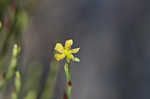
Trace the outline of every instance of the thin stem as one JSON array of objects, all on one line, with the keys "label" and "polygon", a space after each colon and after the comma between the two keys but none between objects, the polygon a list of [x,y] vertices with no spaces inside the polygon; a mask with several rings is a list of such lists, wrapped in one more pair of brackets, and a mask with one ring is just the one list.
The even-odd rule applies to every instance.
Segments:
[{"label": "thin stem", "polygon": [[66,76],[67,88],[67,93],[68,99],[71,99],[72,91],[72,87],[71,78],[70,65],[70,61],[69,61],[66,63],[65,64],[64,68]]},{"label": "thin stem", "polygon": [[21,73],[18,71],[16,71],[15,84],[15,90],[12,94],[12,99],[19,99],[19,95],[21,88]]},{"label": "thin stem", "polygon": [[13,49],[13,53],[10,64],[7,75],[6,76],[3,80],[0,85],[0,89],[2,89],[4,86],[5,88],[5,86],[10,79],[15,75],[15,72],[18,60],[17,58],[20,52],[20,47],[19,47],[15,44]]}]

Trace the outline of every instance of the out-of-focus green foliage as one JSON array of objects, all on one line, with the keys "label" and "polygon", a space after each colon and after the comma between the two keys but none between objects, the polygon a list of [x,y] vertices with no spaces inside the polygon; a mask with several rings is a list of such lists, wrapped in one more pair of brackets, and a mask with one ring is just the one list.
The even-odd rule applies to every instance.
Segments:
[{"label": "out-of-focus green foliage", "polygon": [[0,14],[2,17],[3,13],[5,13],[6,8],[8,7],[12,0],[0,0]]},{"label": "out-of-focus green foliage", "polygon": [[57,76],[59,69],[59,65],[56,61],[52,61],[50,65],[50,67],[51,65],[50,70],[46,84],[42,95],[41,98],[42,99],[53,99],[53,96],[56,83]]},{"label": "out-of-focus green foliage", "polygon": [[7,72],[3,72],[3,74],[1,76],[0,87],[0,91],[7,86],[10,81],[14,78],[14,77],[16,73],[15,86],[15,91],[12,92],[12,99],[18,99],[19,94],[21,89],[21,76],[19,71],[16,72],[16,70],[18,63],[18,57],[20,53],[20,47],[16,44],[15,44],[12,51],[12,55],[9,67],[8,66],[8,71]]},{"label": "out-of-focus green foliage", "polygon": [[43,67],[42,65],[36,62],[33,63],[28,66],[28,69],[27,76],[24,82],[25,83],[24,88],[24,93],[23,97],[25,97],[25,99],[36,99],[40,88],[40,81],[42,74],[43,70],[42,66]]},{"label": "out-of-focus green foliage", "polygon": [[0,84],[0,88],[1,90],[4,86],[5,88],[5,86],[8,82],[15,74],[16,67],[18,64],[18,56],[20,52],[20,47],[19,46],[15,44],[13,50],[12,54],[13,52],[10,64],[8,70],[8,72],[4,75],[2,80]]},{"label": "out-of-focus green foliage", "polygon": [[[22,71],[20,71],[17,67],[21,68],[18,57],[20,53],[21,49],[22,42],[21,41],[21,34],[27,26],[29,21],[28,11],[29,13],[31,9],[35,5],[38,0],[0,0],[0,89],[4,88],[7,93],[8,94],[3,96],[9,96],[7,97],[2,97],[2,99],[10,99],[10,97],[13,99],[43,99],[53,99],[54,92],[56,81],[57,75],[59,70],[59,66],[58,62],[54,61],[50,62],[50,70],[47,76],[47,80],[43,83],[45,84],[43,89],[41,91],[41,81],[40,83],[43,73],[43,66],[39,63],[33,63],[28,66],[27,67],[26,75],[22,76]],[[60,57],[60,53],[59,52],[59,56],[57,52],[57,56],[56,60],[61,60],[67,57],[67,62],[64,69],[65,69],[67,81],[66,80],[67,85],[68,86],[66,86],[68,99],[72,98],[71,97],[72,90],[71,79],[70,66],[71,60],[75,62],[80,62],[79,58],[73,56],[72,54],[76,53],[78,52],[80,48],[74,49],[70,49],[73,43],[73,41],[72,40],[68,40],[63,48],[64,50],[62,54],[64,54],[63,58]],[[0,90],[0,99],[3,94],[3,90]],[[61,50],[58,46],[57,51]],[[12,53],[12,49],[13,45],[15,46],[14,47]],[[17,44],[19,45],[14,45],[15,44]],[[9,86],[10,88],[7,87]],[[39,94],[40,91],[40,96]]]},{"label": "out-of-focus green foliage", "polygon": [[26,26],[27,26],[28,21],[28,17],[27,13],[24,8],[23,1],[24,0],[0,0],[0,22],[2,23],[2,27],[0,29],[0,59],[4,58],[7,54],[8,56],[9,48],[15,43],[21,43],[21,34]]},{"label": "out-of-focus green foliage", "polygon": [[[15,43],[19,44],[21,47],[21,34],[24,30],[24,29],[27,25],[28,21],[28,17],[27,13],[24,8],[23,1],[24,0],[0,0],[0,88],[4,88],[5,89],[0,90],[0,98],[5,99],[7,98],[10,99],[11,94],[9,93],[12,93],[12,98],[14,99],[18,99],[19,92],[21,88],[21,83],[18,79],[14,82],[10,79],[14,78],[16,69],[18,64],[18,53],[21,51],[17,49],[16,44],[13,50],[13,55],[11,55],[12,53],[12,48]],[[7,92],[7,95],[3,95],[9,97],[4,97],[1,94],[6,94],[5,91]],[[17,79],[19,76],[18,73],[17,71],[16,75]],[[12,88],[15,87],[16,85],[16,88]],[[14,85],[13,83],[14,83],[16,84]],[[9,88],[7,87],[8,85],[9,87]],[[13,91],[10,90],[13,89]]]},{"label": "out-of-focus green foliage", "polygon": [[36,99],[37,98],[37,94],[35,90],[30,90],[27,95],[24,99]]}]

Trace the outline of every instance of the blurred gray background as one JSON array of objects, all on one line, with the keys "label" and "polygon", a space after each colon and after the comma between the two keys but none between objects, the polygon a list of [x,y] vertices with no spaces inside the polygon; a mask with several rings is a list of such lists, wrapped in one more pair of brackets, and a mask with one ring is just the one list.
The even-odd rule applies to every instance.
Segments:
[{"label": "blurred gray background", "polygon": [[[32,16],[31,16],[28,28],[23,34],[24,58],[23,62],[24,64],[24,69],[25,71],[29,62],[34,60],[39,61],[44,65],[44,70],[43,79],[41,84],[43,84],[46,78],[44,76],[46,76],[49,68],[49,63],[53,57],[53,48],[56,42],[60,41],[61,42],[67,39],[72,38],[75,42],[73,47],[80,47],[81,49],[79,55],[81,62],[79,63],[74,63],[71,68],[72,73],[73,87],[73,92],[72,99],[150,99],[150,32],[150,0],[41,0]],[[63,65],[62,65],[57,82],[55,99],[59,99],[63,96],[64,86],[63,87],[64,80],[64,76]]]}]

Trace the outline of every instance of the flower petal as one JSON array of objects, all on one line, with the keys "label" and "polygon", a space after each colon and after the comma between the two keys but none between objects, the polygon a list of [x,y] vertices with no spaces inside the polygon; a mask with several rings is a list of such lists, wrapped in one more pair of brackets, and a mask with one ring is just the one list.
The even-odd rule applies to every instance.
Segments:
[{"label": "flower petal", "polygon": [[61,43],[57,43],[55,47],[55,50],[61,53],[65,52],[64,51],[64,48],[62,44]]},{"label": "flower petal", "polygon": [[55,56],[54,56],[57,61],[59,61],[65,58],[65,54],[55,54]]},{"label": "flower petal", "polygon": [[71,48],[72,44],[73,44],[73,40],[71,38],[70,40],[66,40],[65,44],[65,48]]},{"label": "flower petal", "polygon": [[70,55],[67,55],[67,59],[72,60],[70,59],[74,59],[74,56],[72,54],[68,54]]},{"label": "flower petal", "polygon": [[79,48],[74,48],[76,49],[73,49],[72,48],[71,53],[76,53],[81,49]]}]

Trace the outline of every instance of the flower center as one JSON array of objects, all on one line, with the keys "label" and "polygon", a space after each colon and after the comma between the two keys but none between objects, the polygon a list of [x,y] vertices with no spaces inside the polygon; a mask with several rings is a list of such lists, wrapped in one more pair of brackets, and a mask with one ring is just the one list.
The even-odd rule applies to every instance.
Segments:
[{"label": "flower center", "polygon": [[65,55],[67,56],[71,54],[71,53],[70,49],[65,49],[64,52]]}]

